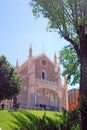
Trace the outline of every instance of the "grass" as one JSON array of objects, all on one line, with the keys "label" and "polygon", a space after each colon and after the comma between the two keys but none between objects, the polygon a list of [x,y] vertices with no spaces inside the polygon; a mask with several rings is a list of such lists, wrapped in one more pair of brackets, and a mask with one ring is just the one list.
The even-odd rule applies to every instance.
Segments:
[{"label": "grass", "polygon": [[56,115],[60,115],[62,113],[60,112],[56,112],[50,111],[46,111],[34,110],[30,110],[29,112],[39,117],[42,117],[44,114],[45,113],[47,114],[45,115],[51,118],[56,118]]},{"label": "grass", "polygon": [[8,110],[0,110],[0,128],[2,128],[2,130],[10,130],[9,127],[9,122],[13,120],[14,118],[9,114]]},{"label": "grass", "polygon": [[12,130],[12,127],[11,129],[10,124],[14,126],[15,125],[11,122],[14,120],[15,122],[15,119],[10,113],[8,110],[0,110],[0,126],[1,130]]},{"label": "grass", "polygon": [[[14,125],[12,122],[17,120],[12,116],[8,110],[0,110],[0,128],[3,130],[12,130],[11,124],[13,127]],[[62,113],[48,111],[42,111],[40,110],[41,111],[37,110],[26,110],[26,111],[31,113],[32,114],[33,114],[38,117],[42,117],[44,114],[46,112],[46,116],[47,116],[53,119],[56,119],[56,116],[55,115],[59,115]],[[16,115],[20,114],[19,113],[19,111],[15,112],[10,112],[13,113]],[[57,116],[57,117],[58,117],[59,116]],[[16,126],[15,125],[15,127],[16,127]]]}]

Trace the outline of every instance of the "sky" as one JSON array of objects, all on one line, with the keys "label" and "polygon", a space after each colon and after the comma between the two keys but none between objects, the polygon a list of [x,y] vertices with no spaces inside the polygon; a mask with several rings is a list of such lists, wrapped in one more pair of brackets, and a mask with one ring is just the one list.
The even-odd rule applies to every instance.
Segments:
[{"label": "sky", "polygon": [[[33,56],[37,56],[43,53],[43,51],[53,62],[54,54],[56,52],[58,58],[59,54],[59,52],[64,46],[68,45],[68,42],[66,41],[57,34],[59,33],[53,32],[48,32],[46,31],[47,23],[48,20],[42,17],[36,20],[34,16],[33,15],[31,6],[29,6],[29,4],[30,0],[1,0],[0,3],[0,55],[4,55],[6,56],[8,61],[14,66],[16,65],[16,61],[18,60],[20,66],[25,60],[27,60],[29,53],[29,48],[30,44],[32,44],[33,54]],[[59,60],[58,61],[59,63]]]}]

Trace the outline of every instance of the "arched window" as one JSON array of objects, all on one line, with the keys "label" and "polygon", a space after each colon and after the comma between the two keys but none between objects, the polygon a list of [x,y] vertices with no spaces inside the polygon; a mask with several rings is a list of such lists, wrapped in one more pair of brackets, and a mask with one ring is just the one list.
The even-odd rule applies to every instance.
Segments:
[{"label": "arched window", "polygon": [[46,77],[45,73],[46,72],[42,71],[42,79],[45,79]]}]

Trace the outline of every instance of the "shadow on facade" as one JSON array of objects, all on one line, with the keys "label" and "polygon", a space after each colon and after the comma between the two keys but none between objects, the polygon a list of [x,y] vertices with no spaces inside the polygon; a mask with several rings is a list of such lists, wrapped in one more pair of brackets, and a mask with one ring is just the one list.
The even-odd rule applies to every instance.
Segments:
[{"label": "shadow on facade", "polygon": [[36,104],[34,108],[36,110],[43,110],[54,111],[58,111],[58,107],[50,105],[38,104],[40,105]]}]

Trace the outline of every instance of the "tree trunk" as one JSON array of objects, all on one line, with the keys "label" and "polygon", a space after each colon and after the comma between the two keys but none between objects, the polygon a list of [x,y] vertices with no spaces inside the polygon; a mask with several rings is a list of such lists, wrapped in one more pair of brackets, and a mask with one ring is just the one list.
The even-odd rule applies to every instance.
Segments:
[{"label": "tree trunk", "polygon": [[87,130],[87,38],[85,37],[86,38],[82,38],[80,42],[80,58],[81,70],[80,85],[80,108],[81,112],[82,126],[82,130]]},{"label": "tree trunk", "polygon": [[80,42],[80,60],[81,68],[81,72],[80,85],[80,94],[83,95],[87,96],[87,38],[82,38]]}]

